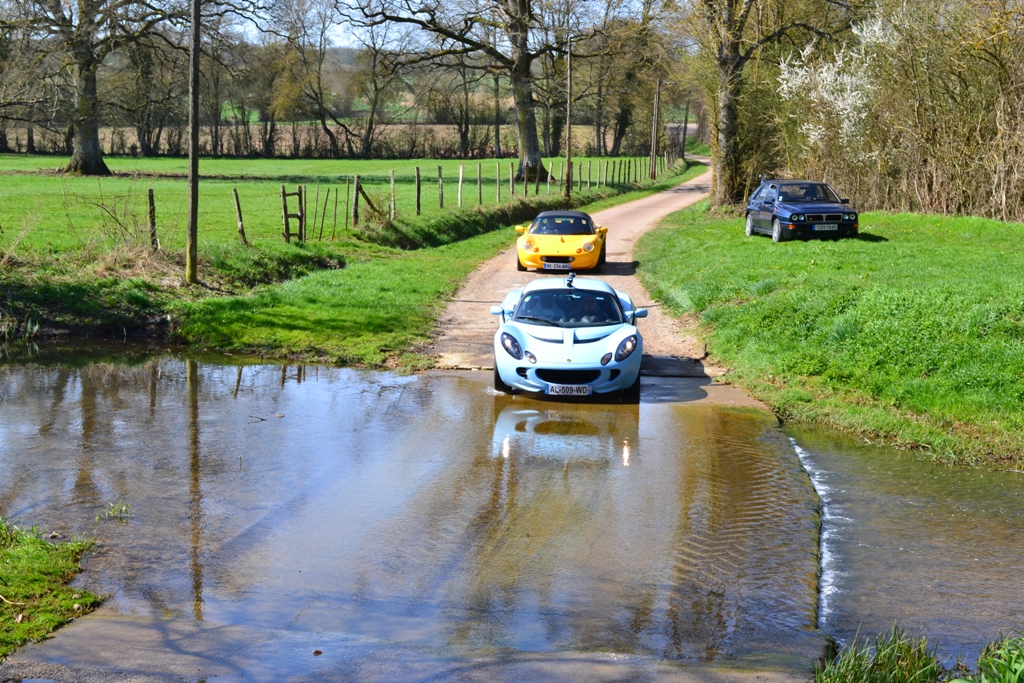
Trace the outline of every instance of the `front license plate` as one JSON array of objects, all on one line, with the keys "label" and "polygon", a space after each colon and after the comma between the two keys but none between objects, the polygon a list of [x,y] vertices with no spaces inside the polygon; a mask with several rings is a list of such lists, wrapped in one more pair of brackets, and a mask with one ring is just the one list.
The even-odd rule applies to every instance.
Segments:
[{"label": "front license plate", "polygon": [[553,384],[548,387],[547,393],[550,395],[587,396],[591,395],[593,388],[589,385],[563,385]]},{"label": "front license plate", "polygon": [[813,230],[818,231],[833,231],[838,230],[838,224],[819,224],[813,226]]},{"label": "front license plate", "polygon": [[571,270],[571,265],[567,263],[543,263],[543,269],[548,270]]}]

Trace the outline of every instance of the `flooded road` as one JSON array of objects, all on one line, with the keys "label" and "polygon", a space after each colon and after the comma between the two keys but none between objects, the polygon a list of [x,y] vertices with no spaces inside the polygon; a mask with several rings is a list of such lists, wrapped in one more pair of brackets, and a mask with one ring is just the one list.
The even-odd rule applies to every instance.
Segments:
[{"label": "flooded road", "polygon": [[[985,642],[1024,624],[1024,599],[1013,580],[1024,561],[1024,494],[1020,474],[947,469],[814,431],[781,429],[766,412],[706,400],[722,389],[698,380],[645,377],[640,404],[551,402],[495,394],[489,372],[434,373],[409,377],[341,369],[269,365],[231,366],[166,356],[135,361],[8,365],[0,368],[0,514],[15,523],[99,540],[77,584],[110,597],[101,609],[0,665],[0,675],[101,681],[112,672],[131,673],[129,680],[362,681],[456,680],[677,681],[710,665],[717,681],[744,681],[740,671],[758,670],[762,680],[804,680],[827,632],[847,643],[857,631],[871,636],[898,621],[913,635],[925,634],[947,661],[962,653],[971,662]],[[111,505],[127,504],[130,518],[108,518]],[[822,522],[819,601],[819,518]]]},{"label": "flooded road", "polygon": [[[817,624],[818,499],[785,434],[761,411],[705,405],[688,400],[701,391],[692,381],[646,378],[642,404],[558,403],[494,394],[488,372],[406,376],[338,369],[268,366],[231,367],[164,357],[132,365],[99,362],[82,365],[7,365],[0,386],[0,513],[14,522],[100,540],[78,584],[111,597],[98,614],[77,621],[48,643],[30,647],[4,667],[45,664],[217,680],[481,680],[537,678],[572,680],[672,679],[680,665],[723,664],[803,672],[822,646]],[[127,503],[131,517],[122,522],[104,517],[111,504]]]},{"label": "flooded road", "polygon": [[1024,564],[1024,474],[952,468],[919,461],[910,453],[858,445],[849,439],[810,430],[791,430],[794,444],[815,481],[824,503],[825,546],[821,628],[847,643],[858,631],[869,636],[890,629],[895,620],[911,634],[925,634],[948,666],[961,654],[972,667],[985,644],[1015,631],[1024,633],[1024,598],[1016,581]]}]

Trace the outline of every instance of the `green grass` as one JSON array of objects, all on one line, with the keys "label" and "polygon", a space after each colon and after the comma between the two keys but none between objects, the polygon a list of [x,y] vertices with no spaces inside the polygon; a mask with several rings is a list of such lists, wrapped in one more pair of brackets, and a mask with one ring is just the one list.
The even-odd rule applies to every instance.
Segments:
[{"label": "green grass", "polygon": [[897,624],[888,632],[879,634],[872,640],[855,638],[853,643],[842,649],[833,648],[815,667],[815,683],[936,683],[943,680],[952,683],[1021,683],[1024,679],[1024,637],[1012,636],[987,644],[979,657],[976,672],[972,673],[959,657],[951,669],[944,668],[936,659],[936,648],[929,646],[925,637],[911,638]]},{"label": "green grass", "polygon": [[848,647],[815,668],[815,683],[936,683],[943,670],[936,658],[934,648],[929,648],[925,638],[915,639],[908,637],[900,627],[894,626],[890,632],[879,634],[873,642],[856,640]]},{"label": "green grass", "polygon": [[20,529],[0,519],[0,594],[5,599],[0,601],[0,660],[25,643],[41,640],[61,625],[97,607],[101,603],[100,598],[66,585],[78,573],[81,556],[92,546],[88,541],[75,540],[64,543],[52,544],[42,539],[37,531]]},{"label": "green grass", "polygon": [[1011,636],[1002,641],[988,644],[979,658],[977,674],[957,679],[953,683],[1021,683],[1024,679],[1024,637],[1016,636]]},{"label": "green grass", "polygon": [[698,314],[713,356],[733,370],[728,376],[767,403],[784,419],[813,422],[924,451],[949,462],[1014,466],[1024,463],[1024,281],[1024,253],[1014,247],[1024,238],[1024,226],[982,219],[911,215],[865,214],[859,240],[772,243],[767,237],[745,237],[741,218],[710,216],[704,203],[670,218],[663,229],[648,234],[639,243],[640,275],[654,296],[679,313]]},{"label": "green grass", "polygon": [[[187,223],[187,159],[170,158],[106,157],[107,164],[116,175],[106,178],[67,177],[54,171],[66,161],[63,157],[2,154],[0,160],[3,187],[0,191],[0,254],[52,253],[148,244],[147,189],[154,189],[158,235],[165,250],[180,250],[185,246]],[[420,166],[422,218],[447,216],[457,207],[459,166],[464,165],[463,208],[477,207],[476,161],[399,160],[203,159],[200,164],[199,248],[237,241],[237,224],[232,189],[237,188],[247,236],[251,242],[280,241],[283,228],[281,185],[293,192],[299,183],[306,185],[309,228],[316,240],[362,235],[360,230],[346,230],[346,179],[360,173],[364,189],[375,203],[387,207],[390,195],[389,170],[396,173],[396,199],[399,221],[409,224],[423,219],[415,216],[415,168]],[[497,205],[496,176],[500,165],[502,203],[509,200],[509,159],[482,161],[482,207]],[[598,168],[608,159],[576,159],[584,173],[591,162],[592,194],[597,195]],[[439,203],[437,169],[443,167],[444,208]],[[563,168],[561,159],[544,160],[554,172]],[[360,200],[362,220],[369,216],[364,201]],[[290,211],[296,211],[296,199],[290,198]],[[517,184],[516,195],[522,197],[523,184]],[[541,183],[540,194],[547,194],[547,183]],[[558,194],[557,183],[552,186],[551,194]]]},{"label": "green grass", "polygon": [[[513,243],[516,234],[510,230],[497,230],[451,244],[405,252],[394,250],[378,258],[352,264],[341,270],[320,272],[245,297],[215,298],[181,304],[175,308],[176,339],[204,348],[265,355],[301,357],[326,363],[376,366],[395,360],[406,367],[427,362],[413,352],[427,342],[436,326],[437,317],[456,288],[478,264]],[[606,198],[603,203],[619,203],[671,186],[705,171],[703,166],[690,167],[683,175],[665,179],[650,187],[629,194]],[[588,205],[586,211],[601,208]]]}]

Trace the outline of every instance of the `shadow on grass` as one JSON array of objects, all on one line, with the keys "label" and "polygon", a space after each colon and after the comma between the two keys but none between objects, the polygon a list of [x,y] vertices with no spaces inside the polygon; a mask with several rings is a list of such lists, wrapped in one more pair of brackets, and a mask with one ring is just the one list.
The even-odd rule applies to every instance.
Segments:
[{"label": "shadow on grass", "polygon": [[871,233],[860,232],[854,239],[861,241],[870,242],[888,242],[889,240],[883,236]]}]

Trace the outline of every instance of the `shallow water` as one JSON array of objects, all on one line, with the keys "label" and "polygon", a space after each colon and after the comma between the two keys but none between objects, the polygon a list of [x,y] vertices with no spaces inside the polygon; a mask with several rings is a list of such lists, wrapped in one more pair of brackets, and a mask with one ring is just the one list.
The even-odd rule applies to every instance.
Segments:
[{"label": "shallow water", "polygon": [[[0,371],[0,512],[12,521],[62,533],[94,535],[100,542],[78,583],[109,596],[106,611],[196,622],[358,636],[389,650],[410,645],[457,658],[554,652],[620,653],[676,662],[808,661],[822,646],[816,628],[817,497],[788,440],[771,419],[756,411],[672,403],[663,380],[654,403],[557,403],[494,394],[488,373],[435,374],[407,377],[351,370],[269,365],[234,367],[162,357],[132,365],[98,362],[83,365],[8,365]],[[127,503],[131,517],[123,522],[103,516],[115,502]]]},{"label": "shallow water", "polygon": [[858,634],[871,637],[898,622],[911,636],[925,635],[949,666],[959,654],[973,667],[983,644],[1015,630],[1024,630],[1024,596],[1017,581],[1024,566],[1024,474],[961,469],[927,463],[906,452],[855,444],[852,440],[810,430],[788,430],[824,501],[824,563],[821,628],[847,643]]}]

